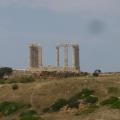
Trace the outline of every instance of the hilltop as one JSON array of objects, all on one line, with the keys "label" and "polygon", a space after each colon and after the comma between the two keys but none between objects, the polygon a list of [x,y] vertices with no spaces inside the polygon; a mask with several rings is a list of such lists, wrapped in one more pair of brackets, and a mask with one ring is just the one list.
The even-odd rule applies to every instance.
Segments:
[{"label": "hilltop", "polygon": [[[13,83],[0,84],[0,102],[9,101],[21,101],[25,104],[29,104],[30,108],[34,109],[38,114],[38,116],[42,117],[45,120],[81,120],[79,119],[86,120],[119,120],[120,116],[120,110],[119,108],[115,108],[105,105],[101,105],[100,103],[108,99],[112,96],[113,96],[119,99],[120,95],[120,74],[118,73],[112,73],[110,74],[103,74],[97,77],[95,77],[91,75],[84,76],[68,77],[64,78],[50,77],[38,78],[33,81],[26,83],[17,83],[11,82]],[[92,111],[85,112],[81,110],[85,108],[87,106],[86,105],[82,107],[84,108],[79,109],[73,108],[72,108],[68,110],[63,107],[59,110],[55,112],[43,112],[45,108],[47,108],[60,99],[64,99],[67,100],[74,96],[78,93],[82,91],[84,89],[93,90],[94,92],[94,96],[98,98],[98,100],[95,104],[99,107],[95,107],[94,111],[93,109],[89,109]],[[19,114],[29,108],[24,107],[20,109],[7,116],[2,116],[4,115],[0,114],[0,120],[19,120]],[[17,86],[17,89],[13,89],[13,85],[18,85]]]}]

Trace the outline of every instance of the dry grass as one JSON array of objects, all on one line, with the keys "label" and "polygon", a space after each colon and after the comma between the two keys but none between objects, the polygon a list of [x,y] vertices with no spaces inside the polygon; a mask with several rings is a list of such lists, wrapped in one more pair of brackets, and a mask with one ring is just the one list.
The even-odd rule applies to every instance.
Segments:
[{"label": "dry grass", "polygon": [[[38,113],[42,113],[43,108],[47,107],[50,105],[59,98],[65,98],[67,99],[72,96],[76,93],[80,91],[82,90],[80,89],[87,88],[93,89],[96,91],[95,95],[99,97],[99,101],[101,101],[104,99],[109,97],[110,96],[114,95],[119,97],[120,96],[120,92],[114,93],[109,93],[108,88],[111,87],[115,87],[119,88],[120,91],[120,75],[118,74],[114,74],[112,75],[103,75],[99,77],[91,77],[93,76],[85,77],[78,77],[62,79],[58,79],[58,80],[53,78],[52,80],[47,79],[45,80],[36,80],[38,81],[32,83],[18,84],[19,87],[20,88],[14,91],[11,86],[10,84],[0,85],[0,101],[4,101],[8,100],[10,101],[21,100],[25,102],[26,103],[32,103],[34,109],[35,108],[36,109]],[[75,114],[69,113],[70,114],[63,113],[57,112],[59,113],[43,114],[43,117],[47,120],[93,120],[120,120],[120,111],[118,110],[114,110],[106,108],[100,108],[100,109],[93,113],[85,116],[75,116]],[[16,115],[18,114],[13,114],[13,115],[9,117],[9,119],[10,120],[10,118],[16,118]],[[7,120],[8,118],[0,118],[0,120]]]}]

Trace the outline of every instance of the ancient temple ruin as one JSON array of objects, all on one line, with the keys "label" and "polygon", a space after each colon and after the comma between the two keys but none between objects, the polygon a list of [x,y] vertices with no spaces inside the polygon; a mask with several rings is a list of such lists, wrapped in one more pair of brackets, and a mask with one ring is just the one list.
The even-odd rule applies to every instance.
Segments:
[{"label": "ancient temple ruin", "polygon": [[[47,71],[45,70],[52,71],[67,71],[76,72],[80,72],[79,54],[79,45],[77,44],[60,44],[56,46],[56,66],[52,66],[44,67],[42,61],[42,47],[40,45],[36,44],[30,44],[29,49],[29,70],[34,71]],[[60,65],[60,48],[64,48],[64,65],[62,68]],[[69,66],[68,63],[69,60],[68,53],[69,48],[72,48],[72,66]]]},{"label": "ancient temple ruin", "polygon": [[68,49],[70,46],[73,50],[72,57],[72,67],[75,69],[80,69],[79,60],[79,45],[77,44],[61,44],[56,47],[57,53],[57,67],[61,66],[60,65],[60,52],[59,54],[60,51],[59,50],[62,46],[64,49],[64,67],[67,67],[65,68],[69,67],[68,64],[68,59],[69,61],[68,56]]}]

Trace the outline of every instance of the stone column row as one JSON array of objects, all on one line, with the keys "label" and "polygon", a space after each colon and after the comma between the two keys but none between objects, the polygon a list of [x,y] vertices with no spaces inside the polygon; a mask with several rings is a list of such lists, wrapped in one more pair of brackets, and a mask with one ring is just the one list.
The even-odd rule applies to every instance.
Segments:
[{"label": "stone column row", "polygon": [[[64,48],[64,67],[68,67],[68,47],[66,45]],[[60,54],[59,48],[60,50],[60,47],[56,47],[57,53],[57,67],[61,66],[60,65],[60,55],[59,52]]]},{"label": "stone column row", "polygon": [[[73,50],[72,60],[72,64],[73,68],[78,69],[79,69],[80,65],[79,64],[79,45],[74,45],[72,46]],[[68,67],[68,46],[64,46],[64,67]],[[59,56],[60,58],[59,54],[60,50],[59,52],[60,47],[58,47],[60,46],[56,47],[57,51],[57,67],[61,66],[60,65],[60,61]]]}]

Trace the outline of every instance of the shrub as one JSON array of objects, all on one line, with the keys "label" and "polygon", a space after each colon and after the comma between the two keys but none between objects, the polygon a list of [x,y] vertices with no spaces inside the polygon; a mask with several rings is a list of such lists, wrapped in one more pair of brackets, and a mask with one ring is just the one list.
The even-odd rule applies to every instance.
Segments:
[{"label": "shrub", "polygon": [[20,120],[44,120],[42,118],[38,117],[37,112],[33,110],[28,110],[26,111],[21,113],[20,116]]},{"label": "shrub", "polygon": [[86,88],[87,89],[82,89],[82,91],[80,93],[82,98],[85,98],[95,93],[94,92],[94,91],[90,89]]},{"label": "shrub", "polygon": [[98,69],[94,71],[93,75],[94,77],[98,77],[101,72],[102,71]]},{"label": "shrub", "polygon": [[75,100],[68,102],[68,107],[71,108],[79,108],[79,106],[80,102],[76,100],[74,101]]},{"label": "shrub", "polygon": [[50,107],[44,109],[43,111],[46,112],[57,112],[58,111],[67,104],[67,101],[64,99],[59,99],[53,103]]},{"label": "shrub", "polygon": [[87,89],[83,89],[83,90],[72,97],[68,100],[68,106],[72,108],[74,108],[72,107],[78,108],[80,102],[78,101],[82,100],[87,103],[96,103],[98,100],[98,98],[94,96],[91,95],[95,92],[93,90]]},{"label": "shrub", "polygon": [[97,103],[98,99],[99,98],[93,95],[94,91],[89,89],[83,89],[82,91],[76,94],[67,100],[63,99],[59,99],[53,104],[51,106],[44,109],[43,112],[55,112],[59,111],[62,107],[66,106],[66,105],[71,108],[78,108],[81,101],[82,101],[87,104],[92,104]]},{"label": "shrub", "polygon": [[13,90],[17,90],[19,88],[17,84],[13,84],[12,87]]},{"label": "shrub", "polygon": [[0,112],[4,115],[6,116],[14,112],[23,107],[24,107],[24,104],[20,102],[9,102],[5,101],[5,102],[0,103]]},{"label": "shrub", "polygon": [[87,72],[82,72],[78,75],[83,76],[88,76],[90,74]]},{"label": "shrub", "polygon": [[94,77],[98,77],[99,75],[99,73],[94,72],[93,75]]},{"label": "shrub", "polygon": [[100,74],[102,71],[99,69],[98,69],[93,72]]},{"label": "shrub", "polygon": [[86,103],[90,103],[93,104],[98,102],[98,97],[94,96],[88,96],[85,100]]},{"label": "shrub", "polygon": [[60,110],[60,108],[61,108],[67,104],[67,101],[64,99],[59,99],[54,103],[53,104],[50,108],[51,108],[51,110],[55,112]]},{"label": "shrub", "polygon": [[86,88],[87,89],[82,89],[82,91],[71,97],[68,101],[69,104],[72,102],[82,99],[86,99],[86,98],[94,93],[94,91]]},{"label": "shrub", "polygon": [[105,100],[100,104],[106,106],[116,109],[120,109],[120,99],[117,97],[112,96],[112,97],[109,98]]},{"label": "shrub", "polygon": [[6,75],[8,75],[8,76],[12,74],[13,71],[12,68],[7,67],[3,67],[1,68],[0,69],[0,78],[2,78]]},{"label": "shrub", "polygon": [[103,101],[101,104],[102,105],[110,105],[114,103],[119,100],[117,97],[111,96],[113,97],[108,98],[108,99]]}]

